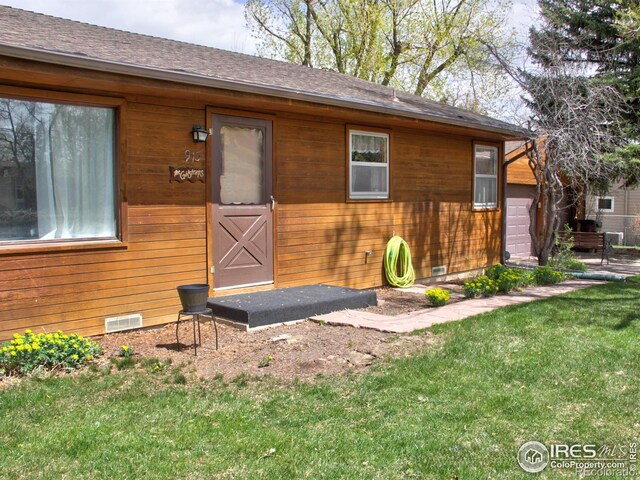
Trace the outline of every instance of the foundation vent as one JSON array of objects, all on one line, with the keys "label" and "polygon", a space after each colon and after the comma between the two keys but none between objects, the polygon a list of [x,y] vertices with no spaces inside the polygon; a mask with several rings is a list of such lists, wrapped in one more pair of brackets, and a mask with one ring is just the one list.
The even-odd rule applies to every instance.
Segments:
[{"label": "foundation vent", "polygon": [[143,319],[141,314],[132,314],[128,315],[113,317],[109,317],[105,319],[105,329],[106,333],[109,333],[139,328],[143,327]]},{"label": "foundation vent", "polygon": [[445,265],[441,265],[443,266],[438,266],[432,267],[431,276],[438,276],[445,275],[447,274],[447,270]]}]

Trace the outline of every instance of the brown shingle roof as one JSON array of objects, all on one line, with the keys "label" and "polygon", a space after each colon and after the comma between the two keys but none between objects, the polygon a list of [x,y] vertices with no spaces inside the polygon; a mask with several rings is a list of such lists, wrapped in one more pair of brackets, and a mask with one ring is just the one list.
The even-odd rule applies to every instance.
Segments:
[{"label": "brown shingle roof", "polygon": [[341,105],[361,110],[376,111],[408,117],[425,119],[442,123],[468,126],[512,136],[522,136],[525,132],[519,127],[488,117],[409,94],[398,92],[395,101],[393,89],[342,74],[233,52],[82,23],[0,5],[0,54],[96,69],[212,86],[241,91],[250,91],[278,97],[295,98],[326,104]]}]

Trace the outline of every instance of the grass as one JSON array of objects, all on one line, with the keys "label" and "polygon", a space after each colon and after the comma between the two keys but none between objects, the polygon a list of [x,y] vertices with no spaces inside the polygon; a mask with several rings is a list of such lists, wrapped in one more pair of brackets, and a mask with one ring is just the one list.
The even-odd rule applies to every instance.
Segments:
[{"label": "grass", "polygon": [[617,245],[613,245],[614,250],[636,250],[640,251],[640,246],[636,245],[637,246],[631,246]]},{"label": "grass", "polygon": [[[625,284],[612,283],[528,304],[518,305],[431,329],[443,341],[411,358],[378,364],[371,373],[304,384],[283,385],[272,379],[258,380],[244,376],[226,384],[221,378],[209,381],[180,377],[175,367],[156,367],[153,360],[128,371],[104,368],[69,378],[33,378],[0,392],[1,443],[0,474],[4,478],[95,478],[286,479],[290,478],[363,479],[429,478],[438,479],[534,478],[519,469],[514,456],[524,441],[613,444],[636,440],[640,426],[640,276]],[[575,478],[575,471],[546,470],[536,478]]]}]

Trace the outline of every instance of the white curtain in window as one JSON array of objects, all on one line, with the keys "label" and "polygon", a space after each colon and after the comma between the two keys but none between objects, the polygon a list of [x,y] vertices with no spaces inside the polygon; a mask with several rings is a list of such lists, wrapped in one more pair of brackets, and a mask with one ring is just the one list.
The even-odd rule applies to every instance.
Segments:
[{"label": "white curtain in window", "polygon": [[380,140],[382,140],[378,137],[363,135],[353,135],[352,139],[353,145],[352,143],[353,150],[360,152],[374,153],[381,151]]},{"label": "white curtain in window", "polygon": [[114,162],[114,111],[110,109],[38,103],[35,112],[35,141],[38,232],[41,239],[93,238],[116,237],[116,228]]},{"label": "white curtain in window", "polygon": [[351,139],[352,143],[351,147],[353,152],[370,153],[379,154],[374,156],[369,156],[367,160],[375,162],[386,163],[387,146],[386,145],[387,137],[367,135],[352,134]]}]

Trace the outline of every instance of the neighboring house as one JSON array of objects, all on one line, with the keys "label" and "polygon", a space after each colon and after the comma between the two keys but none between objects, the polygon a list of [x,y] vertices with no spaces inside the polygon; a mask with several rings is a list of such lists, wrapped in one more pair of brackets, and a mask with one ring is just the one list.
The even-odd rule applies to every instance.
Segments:
[{"label": "neighboring house", "polygon": [[[51,331],[59,328],[84,334],[104,333],[106,318],[140,313],[146,327],[175,320],[179,307],[176,285],[209,282],[215,295],[318,283],[364,288],[385,284],[382,261],[385,244],[394,233],[405,238],[411,248],[417,277],[430,277],[435,266],[452,273],[474,270],[502,260],[502,162],[505,140],[521,138],[524,132],[512,125],[340,74],[180,42],[109,29],[0,6],[0,164],[12,163],[20,168],[6,168],[1,201],[8,226],[0,230],[0,340],[26,328]],[[191,139],[208,134],[204,143]]]},{"label": "neighboring house", "polygon": [[[505,204],[506,204],[505,227],[505,248],[513,258],[524,259],[533,255],[533,249],[529,226],[531,225],[530,210],[535,198],[535,189],[537,182],[529,165],[524,143],[517,141],[507,141],[505,145],[507,169]],[[559,225],[569,224],[573,229],[577,228],[575,220],[577,210],[571,199],[571,193],[570,189],[565,188],[564,202],[560,212],[561,220]],[[536,222],[541,222],[542,205],[538,205],[536,216]]]},{"label": "neighboring house", "polygon": [[530,232],[530,208],[534,200],[536,180],[528,164],[528,159],[524,151],[526,146],[521,142],[510,141],[505,143],[506,161],[518,157],[507,168],[507,182],[505,199],[506,207],[505,230],[505,248],[513,258],[527,258],[533,254]]},{"label": "neighboring house", "polygon": [[627,246],[640,245],[640,226],[636,223],[640,217],[640,188],[626,188],[621,183],[613,188],[608,194],[600,196],[594,195],[588,195],[585,204],[585,218],[596,221],[600,231],[620,233],[614,241]]}]

